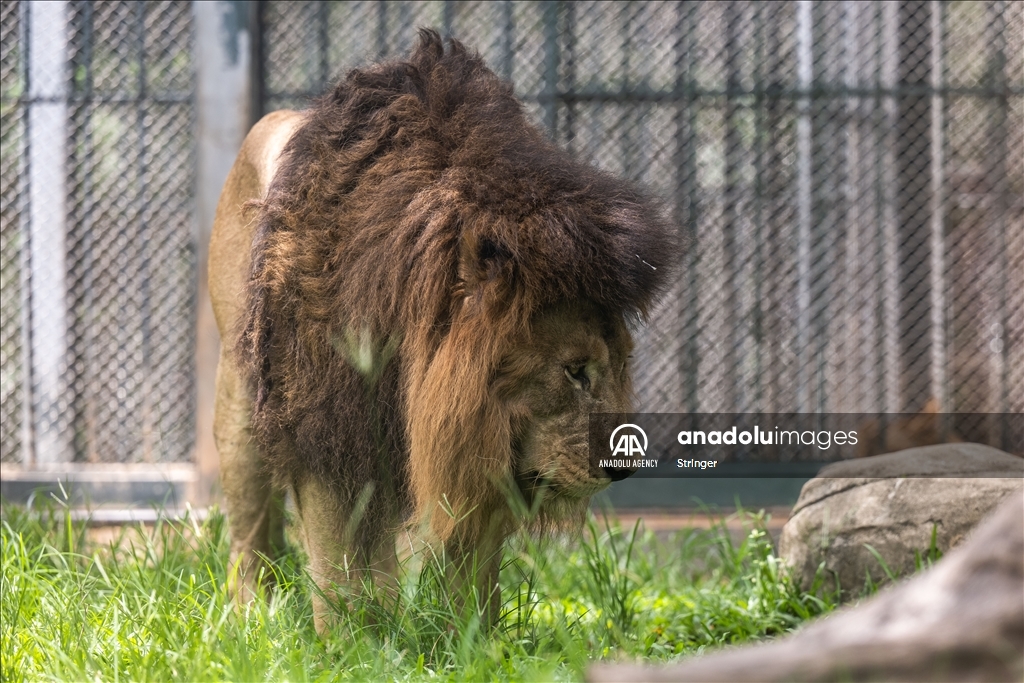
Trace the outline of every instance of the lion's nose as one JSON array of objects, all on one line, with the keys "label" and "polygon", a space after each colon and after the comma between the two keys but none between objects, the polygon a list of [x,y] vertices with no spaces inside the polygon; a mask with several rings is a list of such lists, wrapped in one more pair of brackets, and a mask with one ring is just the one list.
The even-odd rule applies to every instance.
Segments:
[{"label": "lion's nose", "polygon": [[634,474],[634,469],[629,468],[605,467],[603,469],[607,476],[614,482],[620,481]]}]

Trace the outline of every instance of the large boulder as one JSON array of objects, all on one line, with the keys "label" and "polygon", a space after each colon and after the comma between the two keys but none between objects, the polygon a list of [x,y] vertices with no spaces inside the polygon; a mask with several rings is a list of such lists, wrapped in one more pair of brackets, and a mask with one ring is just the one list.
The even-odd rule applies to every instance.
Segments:
[{"label": "large boulder", "polygon": [[666,667],[648,667],[633,665],[602,665],[591,668],[587,679],[593,682],[778,681],[1024,681],[1024,495],[1013,493],[994,515],[971,534],[970,538],[931,569],[879,593],[868,601],[841,610],[775,642],[731,648]]},{"label": "large boulder", "polygon": [[1015,491],[1019,497],[1024,486],[1024,459],[978,444],[957,443],[910,449],[895,453],[835,463],[824,468],[818,476],[805,484],[779,542],[779,556],[792,568],[804,588],[809,588],[822,561],[826,570],[824,587],[831,591],[837,578],[845,600],[861,594],[869,575],[874,583],[885,583],[887,572],[898,576],[912,573],[931,548],[934,534],[934,545],[943,553],[956,546],[1001,500]]}]

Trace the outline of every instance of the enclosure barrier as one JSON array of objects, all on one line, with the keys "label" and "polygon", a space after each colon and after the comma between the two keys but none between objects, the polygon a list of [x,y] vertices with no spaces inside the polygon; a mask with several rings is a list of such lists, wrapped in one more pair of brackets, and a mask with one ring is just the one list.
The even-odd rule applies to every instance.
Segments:
[{"label": "enclosure barrier", "polygon": [[[5,2],[1,20],[2,187],[0,457],[6,473],[87,468],[94,464],[198,463],[208,485],[216,466],[209,435],[210,389],[216,345],[201,289],[211,201],[233,156],[238,130],[203,137],[202,75],[214,60],[196,58],[205,30],[223,53],[222,103],[232,96],[246,123],[275,108],[304,108],[345,71],[376,57],[398,57],[413,44],[417,26],[434,26],[478,50],[499,76],[512,80],[530,115],[570,152],[648,186],[663,199],[689,246],[677,281],[640,333],[633,363],[642,411],[895,412],[1022,413],[1024,401],[1024,4],[1009,2],[217,2],[68,2]],[[1015,433],[1005,423],[980,420],[964,437],[1006,448]]]}]

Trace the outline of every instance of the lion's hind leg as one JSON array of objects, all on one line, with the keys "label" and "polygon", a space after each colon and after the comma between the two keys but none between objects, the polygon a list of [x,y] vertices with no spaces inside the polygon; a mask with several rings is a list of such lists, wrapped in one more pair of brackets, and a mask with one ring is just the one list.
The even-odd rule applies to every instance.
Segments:
[{"label": "lion's hind leg", "polygon": [[[396,594],[398,566],[392,515],[380,506],[360,505],[361,495],[353,502],[325,483],[308,476],[293,488],[296,509],[301,523],[303,543],[308,556],[310,574],[317,587],[313,596],[315,626],[320,635],[329,631],[335,613],[334,604],[347,604],[352,595],[367,588],[381,589],[392,599]],[[367,499],[374,492],[367,491]]]},{"label": "lion's hind leg", "polygon": [[228,581],[229,590],[243,603],[251,600],[261,584],[273,583],[273,574],[264,559],[273,559],[284,549],[283,516],[283,498],[273,487],[263,463],[263,458],[252,437],[251,422],[251,404],[243,382],[228,352],[222,352],[217,373],[217,394],[214,431],[220,460],[221,482],[228,508],[228,521],[231,540],[231,558]]}]

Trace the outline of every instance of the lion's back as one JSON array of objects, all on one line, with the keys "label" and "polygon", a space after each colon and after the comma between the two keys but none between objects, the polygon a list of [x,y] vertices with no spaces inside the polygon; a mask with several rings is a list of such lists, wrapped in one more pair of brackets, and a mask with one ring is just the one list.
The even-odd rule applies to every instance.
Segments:
[{"label": "lion's back", "polygon": [[294,111],[280,110],[266,115],[250,130],[226,179],[219,201],[212,230],[209,251],[209,291],[218,325],[223,339],[229,339],[233,336],[239,316],[243,308],[255,222],[246,210],[247,202],[264,198],[277,170],[281,153],[287,143],[303,121],[303,114]]}]

